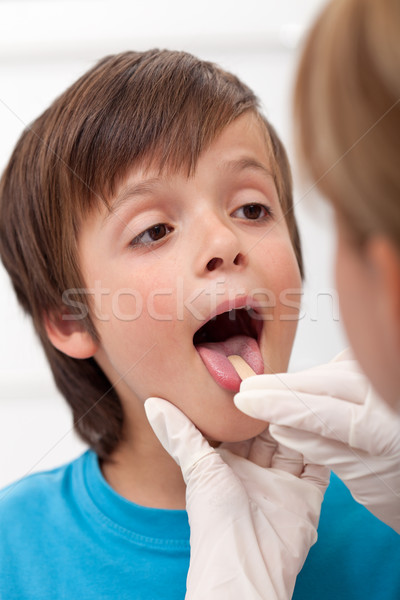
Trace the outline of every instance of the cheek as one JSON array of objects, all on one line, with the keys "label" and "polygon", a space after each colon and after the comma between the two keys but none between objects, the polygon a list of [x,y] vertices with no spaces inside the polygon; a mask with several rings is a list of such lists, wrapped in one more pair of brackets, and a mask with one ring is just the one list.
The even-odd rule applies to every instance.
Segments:
[{"label": "cheek", "polygon": [[122,288],[117,290],[112,294],[110,306],[109,307],[110,315],[114,319],[123,323],[126,322],[132,322],[140,318],[143,312],[144,305],[143,296],[139,291],[131,288]]},{"label": "cheek", "polygon": [[300,272],[296,257],[290,241],[286,239],[276,241],[264,256],[262,263],[266,282],[268,282],[268,287],[270,298],[275,314],[280,315],[286,315],[289,320],[297,319],[300,308],[302,296],[302,284]]},{"label": "cheek", "polygon": [[266,372],[283,372],[287,370],[291,352],[297,328],[302,297],[302,282],[299,267],[290,241],[280,239],[264,253],[263,264],[263,275],[268,287],[271,303],[267,315],[267,320],[265,324],[265,334],[262,339],[261,346]]},{"label": "cheek", "polygon": [[179,333],[179,324],[176,320],[176,294],[174,290],[165,288],[153,289],[142,286],[140,290],[126,289],[116,289],[113,294],[109,295],[101,307],[103,318],[96,322],[102,346],[107,352],[107,359],[119,376],[123,376],[127,372],[131,373],[130,378],[146,381],[150,376],[153,381],[158,375],[158,371],[154,366],[155,362],[165,366],[170,365],[162,362],[162,357],[170,354],[172,350],[176,351],[175,339]]},{"label": "cheek", "polygon": [[146,307],[147,317],[160,323],[173,322],[176,318],[177,313],[176,298],[176,294],[175,290],[169,287],[162,288],[160,287],[151,291],[147,297]]},{"label": "cheek", "polygon": [[[128,399],[133,395],[143,402],[150,395],[154,395],[156,389],[164,391],[176,376],[178,356],[177,357],[176,345],[171,340],[171,323],[160,323],[146,316],[142,316],[138,321],[130,323],[126,322],[114,322],[102,328],[102,338],[103,358],[100,364],[106,372],[111,374],[110,380],[122,392],[122,396]],[[165,359],[172,356],[177,360]]]}]

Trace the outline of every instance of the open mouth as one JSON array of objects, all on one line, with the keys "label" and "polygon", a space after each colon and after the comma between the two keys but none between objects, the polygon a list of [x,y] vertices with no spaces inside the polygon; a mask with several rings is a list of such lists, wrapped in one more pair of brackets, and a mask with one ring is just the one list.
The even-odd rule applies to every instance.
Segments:
[{"label": "open mouth", "polygon": [[216,316],[205,323],[195,334],[193,340],[195,345],[207,343],[222,342],[233,336],[244,335],[257,340],[262,327],[262,323],[253,309],[242,308],[240,309],[233,309]]},{"label": "open mouth", "polygon": [[244,307],[224,312],[212,318],[196,331],[193,338],[193,342],[203,362],[214,379],[219,385],[231,391],[238,391],[241,379],[227,358],[231,355],[240,355],[258,375],[264,372],[264,367],[259,345],[259,341],[263,325],[260,315],[251,308]]}]

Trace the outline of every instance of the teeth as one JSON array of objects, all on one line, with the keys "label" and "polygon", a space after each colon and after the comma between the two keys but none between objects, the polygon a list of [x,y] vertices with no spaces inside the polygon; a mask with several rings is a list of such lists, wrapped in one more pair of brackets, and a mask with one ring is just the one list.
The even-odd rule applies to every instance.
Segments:
[{"label": "teeth", "polygon": [[254,309],[250,306],[248,305],[246,305],[242,307],[238,307],[237,309],[231,309],[228,311],[228,316],[229,320],[233,320],[236,319],[236,315],[237,311],[241,310],[245,310],[250,316],[254,313]]},{"label": "teeth", "polygon": [[237,308],[233,308],[228,310],[228,314],[231,314],[239,310],[245,310],[248,312],[250,312],[254,310],[250,305],[244,305],[242,306],[238,306]]}]

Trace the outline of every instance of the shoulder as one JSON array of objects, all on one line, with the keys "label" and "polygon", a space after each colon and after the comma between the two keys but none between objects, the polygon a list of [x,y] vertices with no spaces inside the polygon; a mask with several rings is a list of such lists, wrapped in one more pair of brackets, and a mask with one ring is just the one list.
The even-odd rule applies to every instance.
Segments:
[{"label": "shoulder", "polygon": [[49,471],[34,473],[12,483],[0,491],[0,537],[6,534],[8,529],[12,527],[14,534],[17,527],[23,529],[29,522],[47,519],[58,511],[68,500],[74,471],[79,468],[79,463],[85,460],[86,453],[80,457],[64,465]]},{"label": "shoulder", "polygon": [[79,505],[80,473],[89,453],[85,453],[76,460],[50,471],[34,473],[15,482],[0,491],[0,597],[13,599],[28,598],[56,598],[64,597],[64,583],[69,574],[69,562],[71,555],[71,548],[80,549],[82,540],[76,533],[79,514],[77,509]]}]

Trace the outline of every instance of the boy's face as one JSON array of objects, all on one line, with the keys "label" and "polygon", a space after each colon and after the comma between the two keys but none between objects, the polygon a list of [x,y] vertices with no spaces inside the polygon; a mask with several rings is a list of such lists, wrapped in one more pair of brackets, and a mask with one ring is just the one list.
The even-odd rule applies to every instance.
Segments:
[{"label": "boy's face", "polygon": [[95,324],[101,340],[96,359],[118,392],[125,411],[139,411],[148,396],[160,396],[170,401],[183,411],[208,438],[223,441],[244,440],[260,433],[266,424],[241,414],[233,404],[233,396],[241,382],[225,356],[232,354],[241,354],[257,372],[284,372],[287,368],[297,324],[296,303],[301,285],[299,270],[273,179],[263,132],[254,115],[245,114],[229,125],[200,157],[194,175],[189,178],[184,174],[160,176],[157,170],[134,169],[120,186],[113,200],[111,213],[101,206],[83,225],[79,241],[80,260],[85,284],[92,295]]}]

